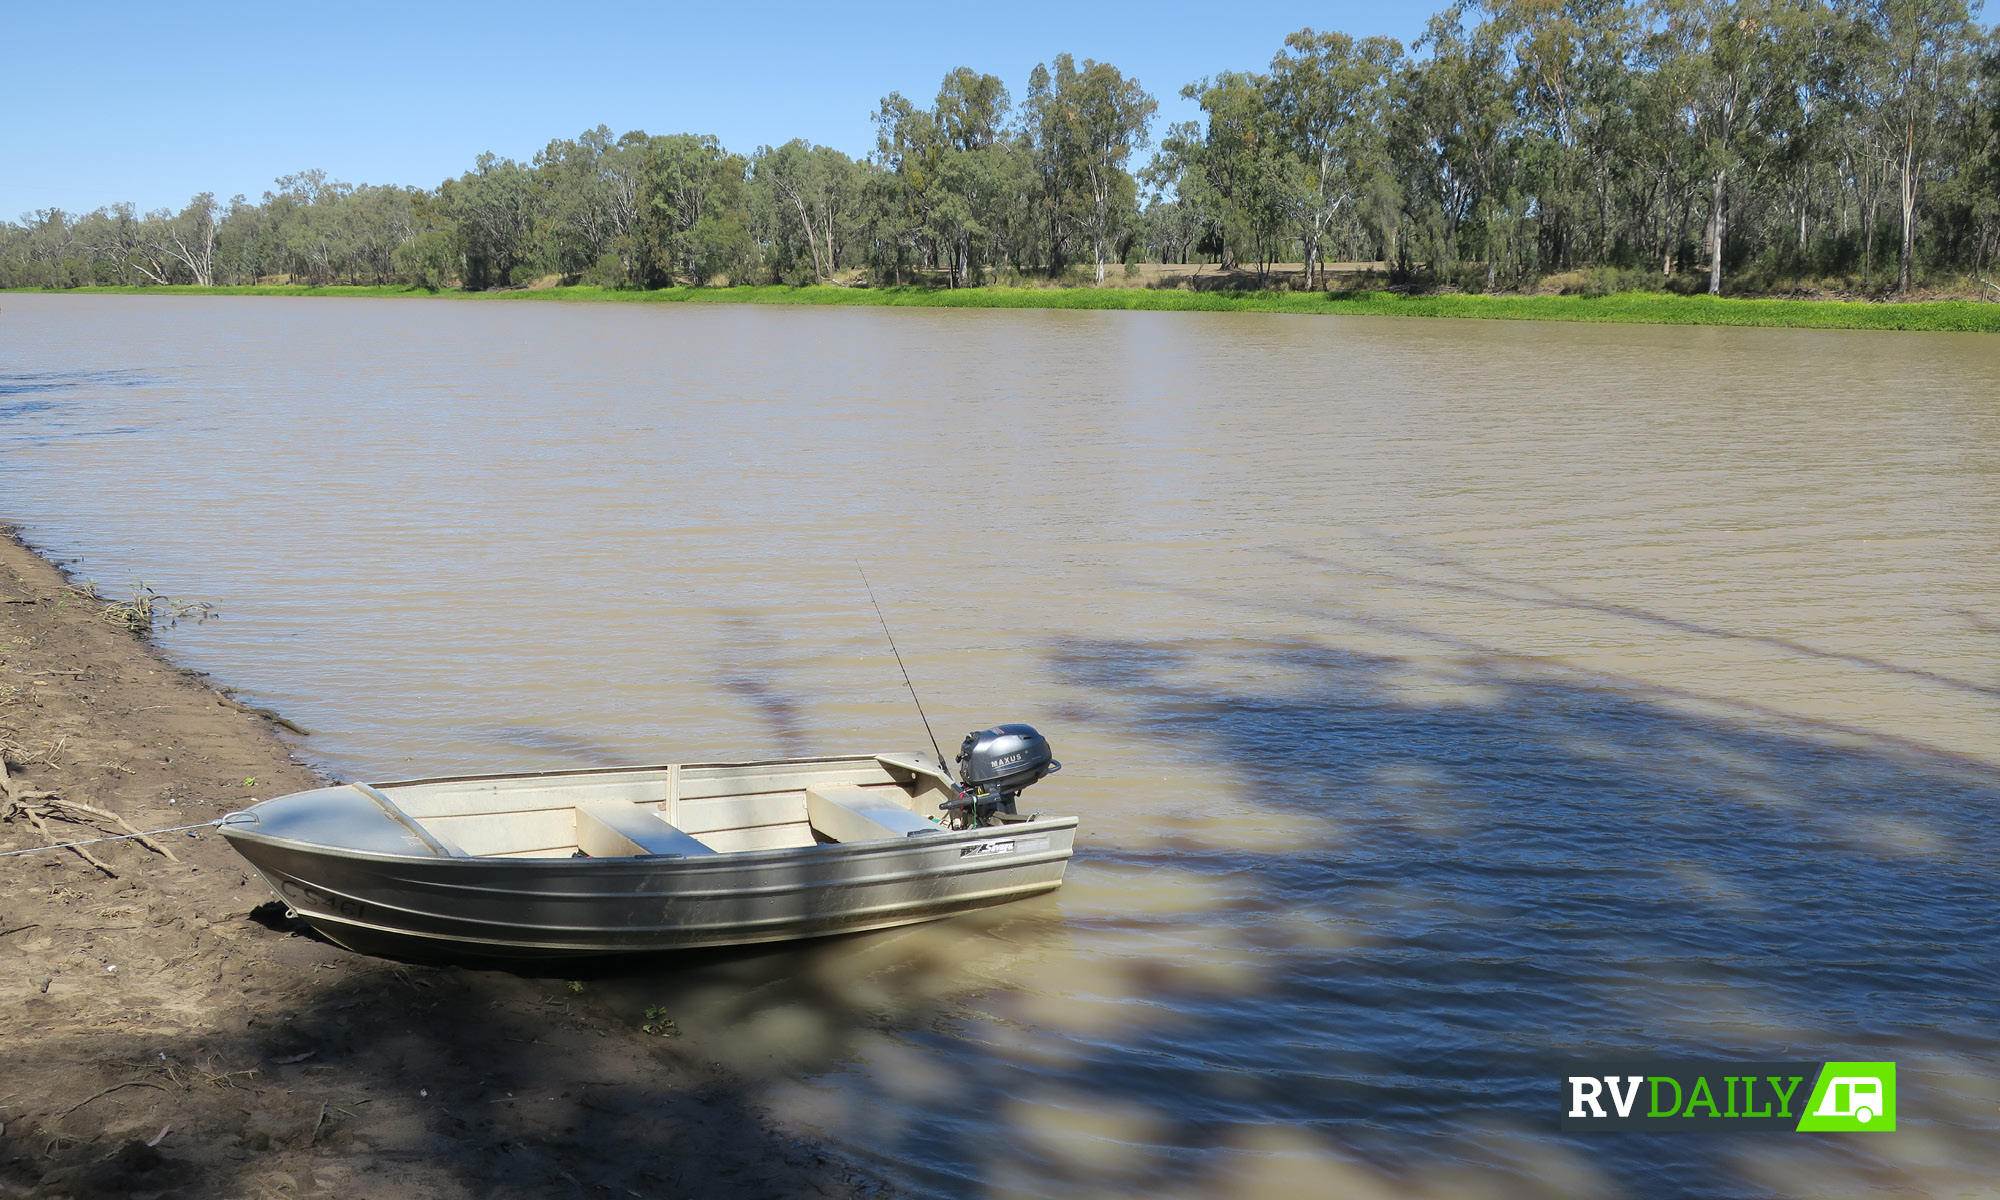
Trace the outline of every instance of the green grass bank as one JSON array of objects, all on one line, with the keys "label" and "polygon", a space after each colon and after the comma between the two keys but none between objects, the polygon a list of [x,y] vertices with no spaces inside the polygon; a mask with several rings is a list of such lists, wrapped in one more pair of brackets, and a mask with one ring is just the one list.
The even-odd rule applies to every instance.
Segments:
[{"label": "green grass bank", "polygon": [[707,303],[1334,314],[1612,323],[1968,332],[2000,332],[2000,303],[1949,301],[1896,303],[1724,298],[1637,293],[1606,296],[1412,295],[1384,292],[1235,292],[1105,288],[1058,289],[885,287],[873,288],[752,286],[626,291],[583,286],[473,293],[400,287],[268,287],[110,287],[75,289],[89,294],[163,294],[445,298],[501,302]]}]

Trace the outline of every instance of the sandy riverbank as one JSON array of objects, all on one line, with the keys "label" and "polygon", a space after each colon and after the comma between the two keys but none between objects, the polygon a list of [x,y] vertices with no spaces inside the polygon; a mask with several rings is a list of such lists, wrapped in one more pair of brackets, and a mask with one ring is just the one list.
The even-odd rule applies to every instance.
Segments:
[{"label": "sandy riverbank", "polygon": [[[883,1190],[845,1163],[776,1132],[732,1078],[686,1055],[563,979],[397,963],[353,954],[300,932],[219,836],[204,832],[158,838],[178,863],[131,841],[94,847],[108,872],[65,850],[0,860],[0,1197],[243,1197],[321,1194],[346,1198],[618,1196],[743,1197],[874,1195]],[[51,793],[114,813],[141,830],[195,822],[316,781],[264,719],[226,703],[205,680],[178,670],[8,533],[0,539],[0,732],[13,794]],[[42,846],[45,837],[22,810],[1,800],[0,849]],[[59,839],[97,836],[97,826],[44,818]]]}]

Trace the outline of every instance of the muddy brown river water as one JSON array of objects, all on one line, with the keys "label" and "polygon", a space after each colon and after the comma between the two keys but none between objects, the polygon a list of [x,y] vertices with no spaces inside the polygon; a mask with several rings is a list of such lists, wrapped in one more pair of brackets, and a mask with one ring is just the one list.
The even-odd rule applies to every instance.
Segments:
[{"label": "muddy brown river water", "polygon": [[[222,620],[164,631],[170,651],[315,730],[304,751],[331,772],[358,778],[925,746],[854,567],[864,562],[947,749],[971,727],[1025,719],[1049,734],[1066,768],[1028,794],[1029,806],[1083,815],[1078,857],[1060,894],[968,919],[793,947],[610,967],[590,984],[610,1005],[671,1013],[688,1045],[762,1082],[772,1109],[919,1191],[951,1196],[1700,1195],[1986,1194],[2000,1168],[2000,981],[1993,905],[2000,756],[2000,342],[1978,335],[1699,329],[1291,316],[7,295],[0,318],[0,515],[111,594],[135,582],[220,605]],[[1621,1057],[1899,1062],[1901,1128],[1886,1135],[1560,1135],[1555,1063]]]}]

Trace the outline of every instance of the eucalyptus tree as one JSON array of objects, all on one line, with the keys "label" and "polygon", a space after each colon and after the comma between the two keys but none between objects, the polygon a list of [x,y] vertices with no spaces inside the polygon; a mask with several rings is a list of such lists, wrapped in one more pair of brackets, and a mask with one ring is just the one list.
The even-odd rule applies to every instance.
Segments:
[{"label": "eucalyptus tree", "polygon": [[399,273],[394,260],[398,249],[418,237],[428,227],[420,214],[426,196],[418,189],[386,185],[360,185],[342,201],[343,263],[346,273],[357,282],[387,283]]},{"label": "eucalyptus tree", "polygon": [[1166,198],[1157,196],[1141,209],[1140,224],[1145,243],[1153,252],[1153,260],[1167,264],[1185,264],[1203,236],[1203,226],[1199,212],[1190,204],[1178,198]]},{"label": "eucalyptus tree", "polygon": [[1869,99],[1877,110],[1880,150],[1898,177],[1901,224],[1898,291],[1906,294],[1911,287],[1919,193],[1924,177],[1939,166],[1933,159],[1943,132],[1977,117],[1966,102],[1977,65],[1972,53],[1980,32],[1970,19],[1964,0],[1870,0],[1862,16],[1867,29],[1873,87]]},{"label": "eucalyptus tree", "polygon": [[1839,176],[1842,206],[1851,195],[1856,209],[1863,286],[1872,284],[1876,259],[1875,246],[1882,225],[1878,215],[1897,185],[1892,158],[1881,150],[1891,140],[1883,134],[1885,117],[1878,102],[1880,63],[1873,34],[1859,13],[1850,8],[1841,14],[1842,78],[1837,98],[1838,116],[1832,135],[1836,170]]},{"label": "eucalyptus tree", "polygon": [[1813,0],[1654,0],[1655,29],[1646,52],[1672,104],[1664,115],[1680,124],[1693,146],[1709,191],[1707,246],[1710,294],[1721,294],[1726,247],[1730,230],[1729,199],[1732,180],[1758,167],[1773,107],[1792,84],[1791,65],[1784,60],[1783,26]]},{"label": "eucalyptus tree", "polygon": [[543,200],[530,169],[513,160],[488,153],[477,156],[473,170],[441,186],[440,209],[453,226],[466,260],[466,286],[480,289],[520,282],[519,269],[527,266],[532,252],[531,238]]},{"label": "eucalyptus tree", "polygon": [[843,237],[861,201],[859,172],[853,159],[838,150],[796,139],[776,148],[762,147],[751,161],[751,181],[768,190],[779,237],[794,230],[804,241],[815,280],[828,282],[840,268]]},{"label": "eucalyptus tree", "polygon": [[1109,241],[1115,220],[1124,214],[1113,211],[1113,197],[1134,191],[1132,181],[1123,168],[1134,151],[1145,147],[1157,102],[1135,79],[1128,79],[1113,66],[1086,59],[1080,69],[1068,53],[1055,55],[1053,70],[1040,63],[1031,75],[1025,115],[1050,185],[1063,191],[1077,190],[1086,202],[1082,213],[1093,249],[1096,283],[1103,283]]},{"label": "eucalyptus tree", "polygon": [[1489,281],[1494,278],[1494,233],[1516,147],[1516,110],[1510,93],[1507,47],[1490,21],[1467,27],[1468,5],[1455,4],[1432,18],[1417,45],[1421,54],[1396,77],[1392,129],[1399,169],[1408,189],[1414,233],[1424,242],[1425,258],[1436,273],[1448,277],[1456,273],[1465,256],[1466,226],[1475,226]]},{"label": "eucalyptus tree", "polygon": [[210,192],[195,196],[179,214],[166,208],[140,215],[129,204],[114,205],[107,213],[94,214],[95,250],[155,284],[191,283],[203,287],[213,286],[215,276],[218,206]]},{"label": "eucalyptus tree", "polygon": [[572,139],[553,139],[534,159],[534,172],[542,194],[538,217],[538,253],[545,265],[570,278],[598,264],[608,254],[619,255],[619,275],[629,272],[633,264],[629,237],[637,222],[640,186],[647,139],[643,132],[629,132],[614,140],[609,127],[601,125]]},{"label": "eucalyptus tree", "polygon": [[1181,196],[1208,212],[1216,228],[1220,265],[1229,270],[1237,266],[1236,250],[1247,239],[1253,245],[1261,244],[1260,233],[1284,212],[1278,197],[1284,172],[1274,156],[1284,151],[1266,77],[1244,72],[1226,72],[1184,86],[1181,95],[1198,103],[1205,117],[1201,123],[1177,123],[1162,142],[1162,153],[1152,171],[1174,176]]},{"label": "eucalyptus tree", "polygon": [[410,284],[435,292],[448,285],[453,278],[461,276],[464,270],[464,257],[456,239],[449,231],[441,229],[424,229],[408,240],[396,246],[392,253],[390,265],[395,275]]},{"label": "eucalyptus tree", "polygon": [[1779,50],[1783,61],[1782,76],[1768,125],[1772,185],[1766,200],[1774,215],[1781,205],[1787,218],[1782,232],[1773,224],[1770,245],[1800,271],[1806,268],[1811,247],[1812,221],[1816,209],[1826,209],[1829,192],[1838,197],[1839,180],[1829,164],[1838,141],[1847,84],[1856,77],[1847,60],[1851,25],[1838,11],[1822,2],[1802,4],[1780,28]]},{"label": "eucalyptus tree", "polygon": [[1084,225],[1072,163],[1063,155],[1053,123],[1056,106],[1049,96],[1054,82],[1046,64],[1038,64],[1030,73],[1024,102],[1018,117],[1020,135],[1027,148],[1033,168],[1033,182],[1029,194],[1034,230],[1029,242],[1032,255],[1054,275],[1060,275],[1069,263],[1071,230]]},{"label": "eucalyptus tree", "polygon": [[1972,106],[1979,119],[1974,138],[1977,149],[1973,153],[1969,182],[1973,195],[1971,207],[1979,226],[1975,252],[1975,267],[1983,284],[2000,295],[2000,285],[1984,278],[1983,269],[2000,256],[2000,26],[1988,35],[1978,78],[1982,90]]},{"label": "eucalyptus tree", "polygon": [[23,236],[21,244],[26,254],[31,260],[45,263],[62,261],[70,256],[70,249],[77,244],[76,232],[80,223],[76,218],[60,209],[38,210],[26,218],[22,226],[8,225],[9,232],[19,230]]},{"label": "eucalyptus tree", "polygon": [[1672,278],[1684,257],[1684,245],[1690,241],[1688,226],[1695,201],[1696,151],[1681,119],[1679,82],[1655,67],[1647,55],[1656,48],[1642,38],[1640,58],[1626,84],[1630,125],[1625,167],[1634,209],[1626,215],[1632,238],[1657,259],[1662,279]]},{"label": "eucalyptus tree", "polygon": [[1586,219],[1596,227],[1591,257],[1609,257],[1616,237],[1615,193],[1626,181],[1630,162],[1632,61],[1637,49],[1639,14],[1628,0],[1489,0],[1493,30],[1507,49],[1512,63],[1512,98],[1518,114],[1520,188],[1530,197],[1543,257],[1553,267],[1569,267],[1578,257],[1576,244]]},{"label": "eucalyptus tree", "polygon": [[19,287],[68,288],[94,282],[95,255],[81,234],[86,220],[54,207],[24,215],[20,223],[0,223],[0,286]]},{"label": "eucalyptus tree", "polygon": [[945,75],[931,108],[921,108],[898,92],[883,98],[874,117],[877,128],[876,165],[885,172],[893,209],[901,223],[899,246],[917,251],[920,262],[946,268],[951,286],[965,286],[988,256],[989,247],[1008,222],[1007,206],[1019,199],[1024,175],[1020,146],[1008,136],[1006,120],[1012,101],[1000,79],[961,66]]},{"label": "eucalyptus tree", "polygon": [[1159,263],[1185,263],[1214,222],[1195,194],[1186,160],[1173,149],[1199,137],[1198,127],[1190,123],[1176,123],[1162,139],[1161,147],[1138,177],[1147,190],[1146,201],[1141,213],[1141,224],[1148,245],[1154,249]]},{"label": "eucalyptus tree", "polygon": [[1004,202],[1015,192],[1017,147],[1006,136],[1005,123],[1011,107],[1011,96],[1000,78],[959,67],[944,77],[935,101],[931,126],[939,145],[935,168],[942,196],[932,213],[932,231],[948,257],[952,286],[968,286],[974,268],[985,260],[985,244],[1002,223]]},{"label": "eucalyptus tree", "polygon": [[217,243],[218,275],[220,280],[235,284],[256,284],[264,275],[272,273],[269,263],[269,215],[262,203],[252,202],[239,193],[231,199],[218,228]]},{"label": "eucalyptus tree", "polygon": [[1303,171],[1299,193],[1306,287],[1320,286],[1324,247],[1335,221],[1352,213],[1372,174],[1384,168],[1383,132],[1388,81],[1400,65],[1404,49],[1397,41],[1379,36],[1359,41],[1339,32],[1317,33],[1308,27],[1285,38],[1286,50],[1274,58],[1266,87],[1280,132]]},{"label": "eucalyptus tree", "polygon": [[725,150],[713,135],[678,134],[649,139],[640,172],[636,226],[641,273],[649,287],[672,283],[678,277],[700,284],[722,274],[736,280],[747,273],[756,258],[744,193],[748,160]]},{"label": "eucalyptus tree", "polygon": [[128,278],[133,273],[154,284],[165,285],[173,283],[173,260],[161,248],[159,241],[145,227],[146,221],[130,203],[119,203],[94,213],[86,221],[88,243],[97,255],[110,261],[116,270]]},{"label": "eucalyptus tree", "polygon": [[551,142],[527,164],[483,154],[468,172],[433,189],[347,185],[318,170],[287,175],[257,201],[199,195],[186,207],[141,213],[127,203],[79,215],[46,210],[0,225],[0,285],[66,287],[89,283],[380,282],[497,287],[543,274],[641,286],[757,277],[829,280],[849,266],[938,268],[962,286],[998,264],[1062,274],[1088,252],[1097,279],[1138,240],[1164,260],[1213,251],[1228,267],[1254,252],[1260,265],[1299,246],[1310,286],[1321,286],[1334,246],[1424,265],[1443,282],[1518,282],[1535,271],[1651,259],[1665,275],[1704,259],[1712,293],[1743,263],[1742,280],[1858,270],[1866,287],[1877,272],[1877,240],[1898,241],[1894,288],[1907,295],[1931,268],[1985,268],[2000,251],[2000,49],[1959,0],[1460,0],[1436,15],[1407,57],[1394,42],[1303,30],[1288,37],[1265,73],[1223,72],[1188,85],[1202,119],[1168,128],[1143,176],[1148,200],[1141,214],[1129,156],[1148,143],[1154,100],[1112,66],[1062,55],[1035,67],[1017,110],[999,78],[959,67],[924,105],[892,93],[878,106],[876,151],[863,161],[799,140],[762,148],[748,161],[710,137],[613,135],[605,125]]},{"label": "eucalyptus tree", "polygon": [[353,190],[352,186],[334,179],[321,169],[308,169],[277,178],[276,190],[263,193],[266,220],[263,224],[264,243],[260,248],[271,274],[280,274],[312,284],[332,283],[343,261],[342,248],[350,233],[343,228],[342,203]]},{"label": "eucalyptus tree", "polygon": [[896,91],[881,100],[872,118],[877,128],[876,162],[884,171],[886,214],[889,218],[891,259],[898,274],[913,250],[920,265],[933,266],[940,257],[932,229],[935,212],[945,199],[942,183],[943,144],[935,110],[922,108]]}]

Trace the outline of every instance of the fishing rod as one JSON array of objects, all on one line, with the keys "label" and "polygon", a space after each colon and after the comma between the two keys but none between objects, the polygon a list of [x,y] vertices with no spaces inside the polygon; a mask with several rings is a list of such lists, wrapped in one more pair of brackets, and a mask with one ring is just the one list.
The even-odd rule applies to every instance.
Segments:
[{"label": "fishing rod", "polygon": [[[950,785],[951,797],[937,806],[948,812],[950,829],[975,828],[1032,819],[1018,815],[1015,802],[1023,789],[1060,768],[1046,739],[1030,725],[1010,722],[967,734],[956,760],[962,765],[957,783]],[[951,772],[887,624],[885,616],[858,558],[856,567],[937,756],[938,767],[949,784]]]},{"label": "fishing rod", "polygon": [[934,732],[922,707],[920,700],[888,626],[882,609],[874,593],[858,558],[855,565],[895,658],[934,749],[940,770],[949,776],[949,770]]}]

